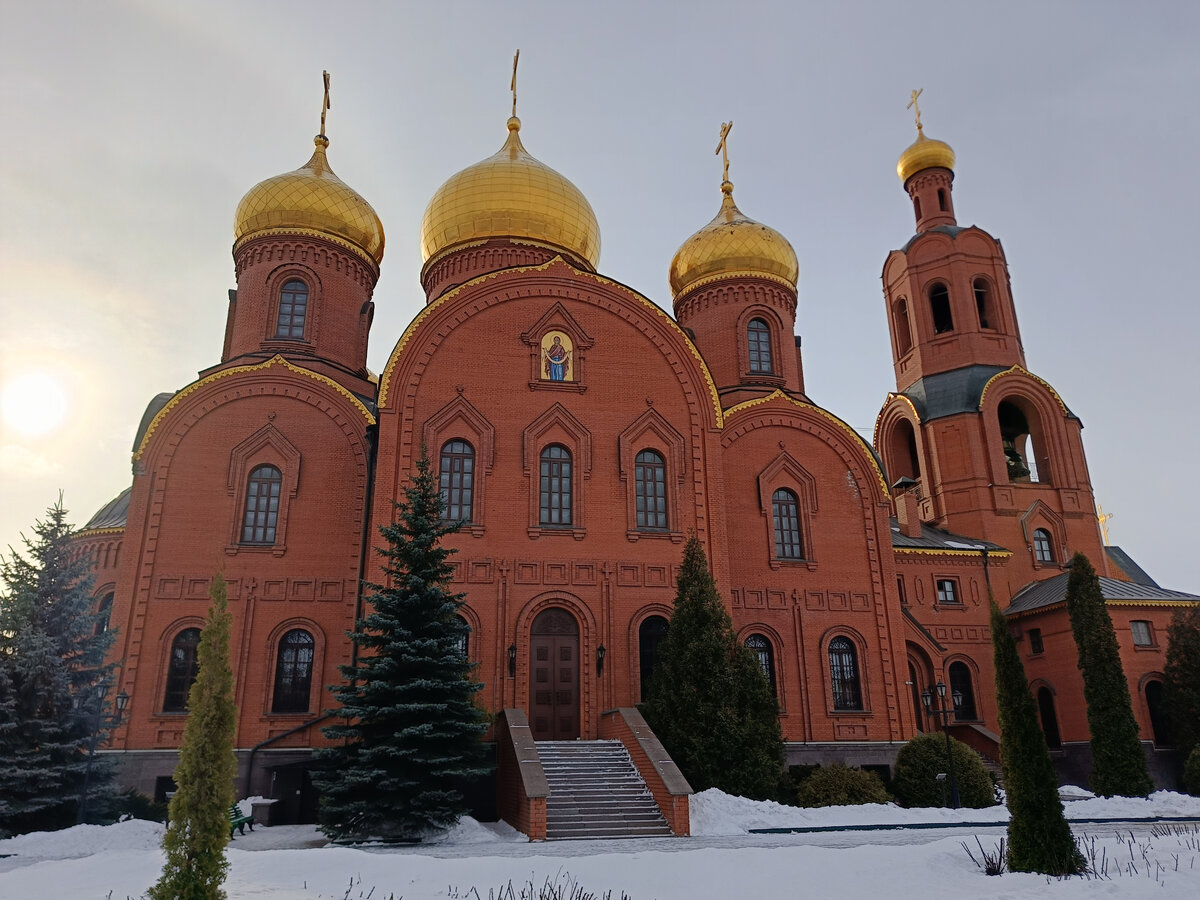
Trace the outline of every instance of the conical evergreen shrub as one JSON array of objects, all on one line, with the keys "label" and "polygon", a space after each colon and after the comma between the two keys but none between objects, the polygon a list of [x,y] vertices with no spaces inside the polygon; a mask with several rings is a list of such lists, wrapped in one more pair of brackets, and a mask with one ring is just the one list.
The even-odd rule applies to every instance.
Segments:
[{"label": "conical evergreen shrub", "polygon": [[160,880],[147,892],[151,900],[219,900],[226,895],[221,887],[229,870],[225,852],[230,836],[229,810],[234,801],[237,765],[234,749],[236,718],[230,657],[230,636],[232,617],[228,609],[226,583],[219,573],[213,580],[210,592],[212,603],[198,643],[198,674],[188,694],[188,715],[174,777],[177,787],[170,802],[168,825],[162,842],[166,860]]},{"label": "conical evergreen shrub", "polygon": [[996,603],[991,598],[991,618],[998,711],[1001,736],[1001,758],[1007,805],[1011,816],[1008,828],[1008,863],[1011,870],[1058,875],[1082,873],[1084,863],[1064,815],[1056,778],[1038,719],[1036,705],[1027,683],[1024,668],[1006,619]]},{"label": "conical evergreen shrub", "polygon": [[773,798],[781,773],[783,748],[776,700],[754,654],[736,640],[730,617],[718,593],[700,541],[693,535],[687,542],[678,578],[674,609],[641,712],[695,791],[714,787],[731,794],[760,799]]},{"label": "conical evergreen shrub", "polygon": [[1147,796],[1153,789],[1132,709],[1130,694],[1120,657],[1116,636],[1095,571],[1085,554],[1076,553],[1071,561],[1066,596],[1066,602],[1078,655],[1078,667],[1082,675],[1091,741],[1092,763],[1089,787],[1100,796]]}]

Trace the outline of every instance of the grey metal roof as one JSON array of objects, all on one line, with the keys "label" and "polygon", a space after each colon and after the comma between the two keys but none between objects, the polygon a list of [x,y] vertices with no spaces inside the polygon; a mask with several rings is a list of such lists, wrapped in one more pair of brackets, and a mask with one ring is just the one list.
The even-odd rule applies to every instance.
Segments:
[{"label": "grey metal roof", "polygon": [[961,226],[955,226],[943,225],[934,227],[925,232],[919,232],[909,239],[901,249],[906,253],[914,242],[925,234],[930,233],[940,233],[949,235],[953,238],[966,229]]},{"label": "grey metal roof", "polygon": [[902,533],[897,519],[891,517],[890,524],[893,548],[914,548],[953,551],[965,551],[978,552],[982,547],[992,551],[1006,551],[1008,548],[980,539],[958,535],[923,524],[920,537],[910,537]]},{"label": "grey metal roof", "polygon": [[[1046,580],[1032,583],[1017,592],[1004,614],[1011,616],[1065,602],[1068,574],[1064,573]],[[1106,601],[1200,601],[1200,596],[1162,588],[1100,576],[1099,580],[1102,595]]]},{"label": "grey metal roof", "polygon": [[974,365],[921,378],[901,393],[912,401],[923,422],[933,419],[965,412],[974,412],[978,410],[983,388],[992,377],[1006,370],[1006,367],[997,366]]},{"label": "grey metal roof", "polygon": [[122,528],[126,525],[132,487],[123,491],[94,514],[82,530],[86,531],[95,529]]},{"label": "grey metal roof", "polygon": [[1111,561],[1135,583],[1146,585],[1153,587],[1159,587],[1156,581],[1147,573],[1120,547],[1109,545],[1104,548],[1106,554]]},{"label": "grey metal roof", "polygon": [[145,410],[138,426],[132,448],[136,452],[152,420],[174,396],[173,392],[159,393],[150,401]]}]

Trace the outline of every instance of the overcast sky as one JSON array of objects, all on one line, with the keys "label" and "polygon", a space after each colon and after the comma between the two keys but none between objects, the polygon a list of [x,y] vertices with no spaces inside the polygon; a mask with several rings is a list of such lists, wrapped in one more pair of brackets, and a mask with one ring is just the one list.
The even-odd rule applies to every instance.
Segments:
[{"label": "overcast sky", "polygon": [[[665,274],[674,250],[719,207],[720,159],[713,156],[721,121],[733,120],[730,173],[742,212],[779,230],[793,243],[801,263],[799,316],[809,396],[869,436],[887,392],[895,387],[880,280],[883,259],[913,234],[911,207],[894,170],[898,155],[916,136],[907,97],[919,86],[926,134],[950,142],[958,156],[954,200],[960,224],[978,224],[1004,242],[1029,367],[1055,387],[1081,420],[1096,498],[1112,518],[1109,534],[1166,587],[1200,592],[1195,512],[1200,313],[1196,294],[1200,196],[1200,4],[1192,2],[626,3],[141,2],[7,3],[0,24],[3,148],[0,164],[0,368],[5,402],[0,434],[0,548],[15,542],[62,490],[77,525],[130,483],[130,449],[139,417],[154,393],[180,389],[220,358],[232,267],[232,215],[240,197],[256,182],[305,163],[318,125],[323,67],[332,73],[329,159],[337,174],[373,204],[388,232],[368,363],[378,371],[421,304],[419,226],[429,196],[454,172],[496,151],[505,139],[512,52],[521,48],[518,113],[527,150],[571,179],[591,201],[603,232],[600,271],[671,308]],[[22,383],[37,391],[32,410],[20,401]]]}]

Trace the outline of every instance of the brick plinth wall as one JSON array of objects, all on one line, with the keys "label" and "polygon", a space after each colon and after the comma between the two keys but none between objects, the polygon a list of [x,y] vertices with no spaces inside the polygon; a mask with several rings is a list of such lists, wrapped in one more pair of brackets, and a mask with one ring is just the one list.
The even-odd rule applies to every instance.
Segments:
[{"label": "brick plinth wall", "polygon": [[546,804],[549,788],[532,736],[525,712],[519,709],[505,709],[497,717],[495,732],[498,758],[497,805],[500,817],[515,828],[528,836],[530,841],[546,841]]},{"label": "brick plinth wall", "polygon": [[600,738],[605,739],[617,739],[623,743],[674,834],[678,836],[690,835],[689,800],[692,790],[684,777],[636,708],[619,708],[602,712],[600,726]]}]

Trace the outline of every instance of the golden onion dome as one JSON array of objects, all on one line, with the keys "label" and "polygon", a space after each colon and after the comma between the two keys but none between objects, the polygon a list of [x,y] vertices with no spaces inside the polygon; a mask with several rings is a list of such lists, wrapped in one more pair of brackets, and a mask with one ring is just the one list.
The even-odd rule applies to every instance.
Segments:
[{"label": "golden onion dome", "polygon": [[348,247],[378,266],[384,255],[385,237],[381,220],[368,202],[338,178],[330,168],[326,154],[329,141],[323,134],[314,139],[315,149],[309,161],[297,170],[267,179],[254,186],[238,204],[234,222],[235,249],[249,239],[266,234],[317,234]]},{"label": "golden onion dome", "polygon": [[446,250],[466,243],[500,237],[524,239],[566,250],[595,267],[599,259],[600,233],[597,219],[587,199],[568,179],[528,154],[519,137],[520,120],[515,116],[508,119],[508,138],[499,152],[455,174],[436,191],[425,210],[421,231],[421,250],[425,263]]},{"label": "golden onion dome", "polygon": [[951,147],[943,141],[928,138],[924,135],[922,127],[918,124],[918,138],[901,155],[897,165],[897,174],[905,184],[911,176],[922,170],[938,167],[953,170],[955,163],[955,154]]},{"label": "golden onion dome", "polygon": [[675,254],[669,269],[669,283],[674,296],[678,297],[688,288],[700,282],[737,275],[751,275],[765,277],[785,283],[792,291],[796,290],[799,271],[798,261],[793,247],[779,232],[747,217],[736,207],[732,196],[733,186],[728,180],[721,184],[723,198],[720,210],[713,220],[686,240]]}]

